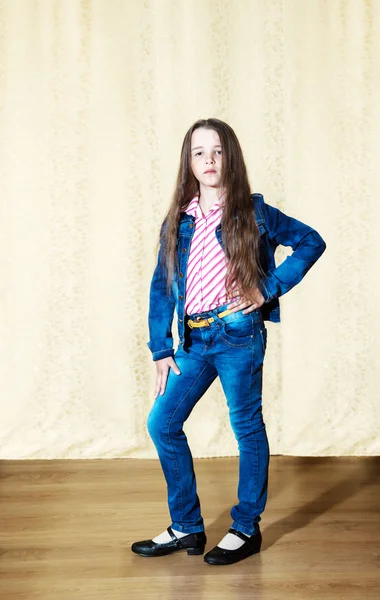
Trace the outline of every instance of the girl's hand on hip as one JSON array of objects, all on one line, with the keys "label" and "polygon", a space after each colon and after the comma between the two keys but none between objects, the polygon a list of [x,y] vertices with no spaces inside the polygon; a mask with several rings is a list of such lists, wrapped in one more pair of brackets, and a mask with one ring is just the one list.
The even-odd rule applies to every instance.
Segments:
[{"label": "girl's hand on hip", "polygon": [[236,312],[244,308],[246,309],[241,312],[244,314],[251,312],[259,308],[265,303],[265,299],[258,287],[251,289],[250,295],[250,299],[246,299],[242,296],[237,300],[228,305],[227,308],[232,310],[232,312]]},{"label": "girl's hand on hip", "polygon": [[157,399],[158,394],[163,395],[165,391],[168,374],[171,367],[176,375],[180,375],[181,371],[180,370],[175,362],[173,357],[167,357],[162,359],[155,361],[156,367],[156,383],[154,395],[154,399]]}]

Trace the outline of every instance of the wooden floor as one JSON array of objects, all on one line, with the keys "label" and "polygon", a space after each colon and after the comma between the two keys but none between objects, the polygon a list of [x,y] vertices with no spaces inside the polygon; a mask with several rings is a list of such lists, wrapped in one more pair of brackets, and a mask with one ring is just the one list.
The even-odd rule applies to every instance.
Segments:
[{"label": "wooden floor", "polygon": [[[159,535],[170,523],[166,500],[166,487],[158,460],[106,460],[0,461],[0,597],[9,600],[138,600],[246,600],[380,600],[380,458],[303,458],[272,456],[270,462],[268,503],[261,522],[263,538],[262,552],[236,564],[223,567],[207,565],[201,556],[189,556],[184,552],[157,558],[143,558],[130,552],[131,542]],[[236,500],[237,458],[195,460],[199,494],[208,538],[207,551],[224,536],[231,523],[229,512]]]}]

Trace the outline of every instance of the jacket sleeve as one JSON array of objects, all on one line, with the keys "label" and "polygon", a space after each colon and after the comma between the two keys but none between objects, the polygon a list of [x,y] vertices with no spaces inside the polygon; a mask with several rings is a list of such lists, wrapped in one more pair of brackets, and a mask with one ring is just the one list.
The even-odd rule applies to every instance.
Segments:
[{"label": "jacket sleeve", "polygon": [[320,257],[326,249],[326,244],[319,233],[307,224],[287,215],[275,207],[263,202],[263,209],[269,237],[274,249],[279,245],[290,246],[293,251],[280,265],[269,270],[261,283],[260,288],[266,303],[271,301],[275,297],[283,295],[301,281],[311,267]]},{"label": "jacket sleeve", "polygon": [[157,263],[151,280],[149,296],[149,312],[148,317],[149,339],[147,345],[151,352],[153,361],[155,361],[170,356],[174,356],[173,344],[172,327],[175,305],[175,301],[172,290],[169,297],[166,292],[166,270],[161,262],[164,246],[162,236],[163,224],[160,234],[160,246]]}]

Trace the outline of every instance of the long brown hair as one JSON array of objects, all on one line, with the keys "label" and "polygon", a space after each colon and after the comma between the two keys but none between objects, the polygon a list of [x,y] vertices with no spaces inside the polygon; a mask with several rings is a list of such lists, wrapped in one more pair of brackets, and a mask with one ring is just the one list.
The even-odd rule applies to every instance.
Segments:
[{"label": "long brown hair", "polygon": [[[232,284],[234,279],[240,295],[253,302],[252,288],[256,287],[260,278],[264,275],[259,259],[259,231],[255,219],[249,181],[241,147],[234,131],[226,122],[213,118],[197,120],[188,130],[183,141],[180,158],[180,164],[172,200],[161,227],[160,238],[162,245],[162,265],[167,275],[167,293],[169,297],[174,272],[178,270],[177,239],[181,208],[186,208],[195,195],[199,193],[199,183],[191,170],[191,134],[198,128],[214,129],[219,135],[222,151],[221,187],[225,189],[225,194],[221,222],[223,247],[227,258],[226,289],[228,297],[233,298]],[[162,227],[166,221],[166,228]]]}]

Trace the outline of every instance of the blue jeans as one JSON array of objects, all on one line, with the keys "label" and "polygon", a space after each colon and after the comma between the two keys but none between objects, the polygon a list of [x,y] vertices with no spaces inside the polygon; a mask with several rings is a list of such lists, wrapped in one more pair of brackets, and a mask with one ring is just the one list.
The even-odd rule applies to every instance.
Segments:
[{"label": "blue jeans", "polygon": [[[156,447],[167,485],[169,510],[172,521],[171,527],[181,532],[190,533],[204,531],[204,526],[196,484],[193,462],[183,425],[194,407],[215,379],[219,375],[228,406],[231,426],[238,444],[239,466],[238,503],[231,508],[232,527],[248,535],[254,534],[259,528],[260,515],[264,510],[267,499],[269,454],[269,446],[262,414],[262,382],[263,364],[266,347],[267,333],[260,308],[244,315],[241,310],[221,318],[216,315],[227,308],[226,303],[216,309],[185,316],[185,344],[179,346],[174,355],[174,359],[181,372],[178,376],[170,368],[164,394],[157,396],[149,415],[147,423],[149,433]],[[197,328],[189,328],[188,318],[195,320],[198,316],[205,318],[213,317],[214,321],[208,326]]]}]

